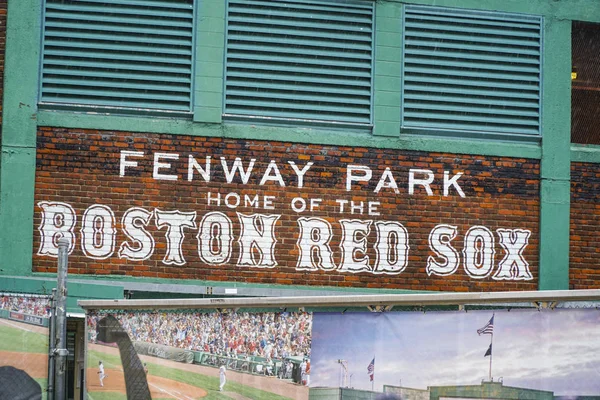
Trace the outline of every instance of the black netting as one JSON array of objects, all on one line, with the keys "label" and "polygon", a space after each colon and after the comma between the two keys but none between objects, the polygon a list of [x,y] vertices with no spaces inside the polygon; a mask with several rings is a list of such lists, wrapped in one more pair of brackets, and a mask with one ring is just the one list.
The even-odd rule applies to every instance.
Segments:
[{"label": "black netting", "polygon": [[118,347],[123,369],[128,400],[144,400],[151,399],[145,369],[136,351],[130,338],[116,318],[111,315],[108,315],[97,322],[97,336],[98,340],[106,343],[116,343]]},{"label": "black netting", "polygon": [[572,30],[572,100],[571,143],[600,145],[600,125],[597,120],[600,113],[600,64],[597,57],[600,52],[600,24],[594,23],[574,22]]},{"label": "black netting", "polygon": [[0,400],[42,400],[42,390],[40,385],[30,376],[24,371],[11,366],[0,367]]}]

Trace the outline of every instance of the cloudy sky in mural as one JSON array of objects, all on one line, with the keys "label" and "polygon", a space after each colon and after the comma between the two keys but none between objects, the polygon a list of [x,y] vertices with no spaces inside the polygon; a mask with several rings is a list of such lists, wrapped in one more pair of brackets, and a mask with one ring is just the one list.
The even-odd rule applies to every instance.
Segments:
[{"label": "cloudy sky in mural", "polygon": [[348,367],[346,384],[357,389],[371,390],[372,384],[366,368],[375,357],[374,390],[382,391],[383,384],[421,389],[433,386],[476,385],[489,378],[490,356],[484,356],[490,345],[491,334],[478,335],[477,330],[486,326],[494,312],[492,375],[494,381],[502,380],[505,386],[518,387],[552,391],[557,395],[600,395],[600,310],[591,309],[533,311],[511,310],[455,312],[351,313],[314,313],[311,367],[311,386],[337,387],[343,385],[343,365],[337,360],[343,360]]}]

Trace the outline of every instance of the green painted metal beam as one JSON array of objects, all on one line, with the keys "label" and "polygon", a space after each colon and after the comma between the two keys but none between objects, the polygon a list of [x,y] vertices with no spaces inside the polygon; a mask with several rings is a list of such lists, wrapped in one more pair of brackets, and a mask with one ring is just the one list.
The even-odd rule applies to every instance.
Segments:
[{"label": "green painted metal beam", "polygon": [[194,93],[193,120],[202,123],[218,123],[222,121],[223,106],[222,102],[224,86],[225,28],[226,2],[221,0],[203,0],[197,6],[198,12],[202,17],[197,19],[195,36],[196,58],[196,64],[194,68]]},{"label": "green painted metal beam", "polygon": [[[105,285],[93,283],[79,282],[71,282],[67,277],[67,290],[68,294],[67,301],[67,311],[73,313],[84,313],[83,309],[79,307],[77,303],[79,300],[118,299],[122,299],[124,295],[124,291],[122,286],[114,285]],[[7,277],[0,276],[0,292],[21,293],[31,294],[50,295],[57,284],[56,277],[52,278],[17,277],[13,276]]]},{"label": "green painted metal beam", "polygon": [[[523,143],[516,145],[513,141],[434,137],[422,135],[407,135],[388,137],[361,132],[328,130],[322,130],[299,127],[285,127],[233,124],[229,125],[196,123],[189,121],[154,118],[114,116],[109,118],[101,115],[67,113],[41,110],[38,116],[39,126],[57,126],[69,128],[117,130],[135,132],[179,134],[197,136],[225,137],[235,139],[248,139],[295,142],[329,145],[338,145],[439,152],[539,159],[541,155],[541,146],[536,143]],[[393,124],[399,127],[399,120]]]},{"label": "green painted metal beam", "polygon": [[596,145],[581,145],[571,144],[571,162],[600,163],[600,146]]},{"label": "green painted metal beam", "polygon": [[374,93],[373,102],[373,135],[378,136],[398,137],[400,130],[401,81],[400,77],[402,54],[402,45],[400,40],[402,29],[401,23],[402,11],[402,4],[391,2],[377,2],[375,12],[375,25],[376,29],[375,42],[375,51],[373,89]]},{"label": "green painted metal beam", "polygon": [[37,113],[38,75],[40,48],[40,36],[41,6],[38,0],[9,1],[7,15],[7,26],[4,85],[2,137],[0,179],[0,260],[0,275],[12,274],[31,275],[33,236],[33,223],[35,172]]},{"label": "green painted metal beam", "polygon": [[570,149],[571,127],[570,101],[571,91],[571,21],[560,20],[553,18],[545,18],[545,48],[543,60],[543,98],[542,123],[543,129],[541,173],[540,253],[539,290],[569,289],[570,190]]},{"label": "green painted metal beam", "polygon": [[555,18],[559,20],[576,20],[594,22],[600,22],[600,9],[596,0],[529,0],[525,1],[521,0],[507,0],[503,1],[491,0],[392,0],[396,2],[415,4],[428,5],[440,7],[453,7],[479,10],[500,11],[514,13],[520,13],[538,15]]}]

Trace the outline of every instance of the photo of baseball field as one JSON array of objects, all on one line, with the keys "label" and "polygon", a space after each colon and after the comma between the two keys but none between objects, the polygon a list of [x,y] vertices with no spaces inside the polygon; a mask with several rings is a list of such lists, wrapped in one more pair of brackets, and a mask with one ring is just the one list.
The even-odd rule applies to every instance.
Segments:
[{"label": "photo of baseball field", "polygon": [[86,319],[87,335],[86,389],[90,400],[140,398],[165,399],[264,399],[269,400],[308,399],[307,370],[310,354],[312,313],[272,313],[224,312],[158,311],[112,312],[100,310],[89,312]]},{"label": "photo of baseball field", "polygon": [[47,382],[48,370],[48,327],[49,298],[15,294],[0,294],[0,398],[15,398],[19,396],[28,396],[22,398],[41,399],[46,399],[45,391]]}]

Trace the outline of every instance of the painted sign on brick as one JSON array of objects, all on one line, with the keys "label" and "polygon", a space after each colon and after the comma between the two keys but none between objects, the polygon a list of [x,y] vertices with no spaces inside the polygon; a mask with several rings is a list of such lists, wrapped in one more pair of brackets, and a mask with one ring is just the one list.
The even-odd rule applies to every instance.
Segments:
[{"label": "painted sign on brick", "polygon": [[56,241],[64,235],[71,243],[69,251],[79,273],[98,273],[293,284],[452,290],[534,289],[537,269],[538,162],[533,160],[466,156],[380,149],[326,146],[182,136],[94,132],[67,132],[42,128],[39,136],[36,199],[36,260],[49,267],[57,253]]}]

